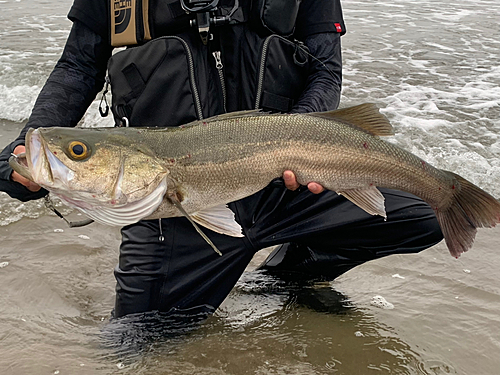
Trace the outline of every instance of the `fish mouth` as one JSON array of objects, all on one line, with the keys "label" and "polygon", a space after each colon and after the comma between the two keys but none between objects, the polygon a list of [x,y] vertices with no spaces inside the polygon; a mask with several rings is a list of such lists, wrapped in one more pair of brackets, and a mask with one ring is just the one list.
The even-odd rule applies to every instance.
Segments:
[{"label": "fish mouth", "polygon": [[57,189],[67,185],[74,177],[74,172],[58,159],[50,150],[39,130],[40,129],[30,129],[27,134],[26,139],[27,143],[26,156],[28,168],[34,182],[41,186],[51,190]]},{"label": "fish mouth", "polygon": [[23,177],[33,182],[33,178],[29,169],[27,159],[26,153],[19,153],[21,154],[14,155],[14,154],[10,157],[8,161],[11,168]]}]

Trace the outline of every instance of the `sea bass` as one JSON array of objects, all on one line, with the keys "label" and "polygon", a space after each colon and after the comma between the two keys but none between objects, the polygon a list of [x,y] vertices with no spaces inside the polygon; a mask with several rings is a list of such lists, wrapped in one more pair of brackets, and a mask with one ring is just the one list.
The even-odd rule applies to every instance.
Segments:
[{"label": "sea bass", "polygon": [[293,170],[299,183],[317,182],[345,197],[370,214],[385,216],[384,197],[376,187],[385,187],[409,192],[423,199],[434,209],[451,254],[456,257],[471,247],[478,227],[493,227],[500,221],[500,202],[478,187],[454,173],[438,169],[411,153],[378,137],[393,134],[392,126],[373,103],[327,112],[303,114],[268,114],[256,111],[248,111],[226,114],[174,128],[115,128],[111,129],[55,128],[30,129],[26,139],[26,165],[19,161],[23,158],[12,158],[11,165],[69,205],[77,208],[100,223],[122,226],[146,219],[185,216],[192,221],[219,232],[233,236],[242,236],[241,228],[226,204],[257,192],[286,170]]}]

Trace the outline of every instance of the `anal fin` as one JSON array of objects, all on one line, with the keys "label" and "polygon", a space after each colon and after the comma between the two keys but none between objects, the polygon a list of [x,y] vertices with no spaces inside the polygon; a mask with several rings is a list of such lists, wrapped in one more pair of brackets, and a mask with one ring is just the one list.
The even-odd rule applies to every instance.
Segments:
[{"label": "anal fin", "polygon": [[362,209],[368,213],[372,215],[379,215],[387,219],[385,208],[385,199],[381,192],[374,186],[368,186],[370,187],[359,189],[354,189],[342,191],[337,191],[338,194],[343,196]]},{"label": "anal fin", "polygon": [[207,228],[218,233],[234,237],[244,237],[241,226],[236,222],[234,213],[225,204],[217,206],[213,207],[206,210],[197,212],[191,215],[194,221]]}]

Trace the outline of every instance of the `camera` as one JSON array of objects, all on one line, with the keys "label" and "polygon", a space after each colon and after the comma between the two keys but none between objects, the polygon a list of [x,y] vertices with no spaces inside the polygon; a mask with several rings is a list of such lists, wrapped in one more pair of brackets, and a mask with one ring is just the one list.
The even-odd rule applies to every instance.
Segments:
[{"label": "camera", "polygon": [[239,6],[239,1],[235,0],[233,8],[228,15],[217,15],[216,13],[219,8],[219,0],[181,0],[181,6],[187,13],[191,13],[195,15],[195,18],[191,19],[190,24],[193,27],[197,27],[201,38],[205,46],[208,42],[209,38],[209,31],[211,26],[218,26],[227,24],[231,21],[231,17],[238,8]]}]

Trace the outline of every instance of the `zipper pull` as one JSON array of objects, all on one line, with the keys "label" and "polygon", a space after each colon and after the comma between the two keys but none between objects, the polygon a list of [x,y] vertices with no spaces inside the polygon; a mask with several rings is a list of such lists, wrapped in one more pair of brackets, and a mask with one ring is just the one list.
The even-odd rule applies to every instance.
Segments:
[{"label": "zipper pull", "polygon": [[219,77],[222,91],[223,99],[223,106],[224,112],[227,112],[226,106],[227,98],[226,88],[224,76],[223,67],[221,56],[221,51],[214,51],[212,54],[215,60],[217,70],[218,70]]},{"label": "zipper pull", "polygon": [[159,241],[164,242],[165,239],[163,235],[162,227],[162,223],[161,218],[157,219],[159,220],[159,230],[160,234],[159,237]]},{"label": "zipper pull", "polygon": [[216,64],[216,68],[219,70],[222,70],[223,66],[221,56],[221,51],[215,51],[211,54],[213,54]]}]

